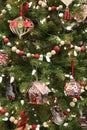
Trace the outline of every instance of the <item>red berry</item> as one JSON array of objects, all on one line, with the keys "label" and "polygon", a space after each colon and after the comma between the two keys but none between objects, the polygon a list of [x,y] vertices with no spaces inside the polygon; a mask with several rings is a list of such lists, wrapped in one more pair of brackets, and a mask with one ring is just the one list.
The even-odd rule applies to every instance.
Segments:
[{"label": "red berry", "polygon": [[1,114],[3,114],[3,115],[7,112],[5,108],[4,108],[0,110]]},{"label": "red berry", "polygon": [[52,11],[56,11],[56,6],[52,6],[51,9]]},{"label": "red berry", "polygon": [[36,130],[37,126],[36,124],[33,124],[32,127],[33,130]]},{"label": "red berry", "polygon": [[54,46],[53,50],[54,49],[57,53],[58,52],[60,51],[60,47],[58,46]]},{"label": "red berry", "polygon": [[84,52],[85,51],[85,47],[83,46],[81,46],[81,52]]},{"label": "red berry", "polygon": [[81,82],[80,83],[81,86],[86,86],[86,82],[83,81]]},{"label": "red berry", "polygon": [[4,38],[4,43],[6,43],[6,45],[9,41],[9,39],[8,38]]},{"label": "red berry", "polygon": [[67,116],[68,115],[68,111],[66,111],[64,112],[62,113]]},{"label": "red berry", "polygon": [[34,58],[39,59],[40,57],[40,55],[38,54],[34,54]]},{"label": "red berry", "polygon": [[74,97],[77,98],[79,101],[80,97],[79,95]]},{"label": "red berry", "polygon": [[19,54],[20,56],[24,56],[24,51],[20,51]]},{"label": "red berry", "polygon": [[18,127],[22,126],[22,122],[20,121],[18,121],[17,125]]}]

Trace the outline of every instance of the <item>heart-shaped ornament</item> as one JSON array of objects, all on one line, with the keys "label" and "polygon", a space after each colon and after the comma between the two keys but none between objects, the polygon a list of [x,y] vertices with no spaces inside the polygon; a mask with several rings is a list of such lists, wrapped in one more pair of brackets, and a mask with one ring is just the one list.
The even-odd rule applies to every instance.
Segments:
[{"label": "heart-shaped ornament", "polygon": [[67,6],[68,6],[75,0],[60,0]]}]

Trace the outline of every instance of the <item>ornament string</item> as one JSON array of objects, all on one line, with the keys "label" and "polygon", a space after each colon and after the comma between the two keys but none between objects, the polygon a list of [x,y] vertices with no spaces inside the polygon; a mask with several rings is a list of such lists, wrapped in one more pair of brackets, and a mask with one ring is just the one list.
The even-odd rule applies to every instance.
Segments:
[{"label": "ornament string", "polygon": [[72,58],[72,75],[74,78],[74,58]]}]

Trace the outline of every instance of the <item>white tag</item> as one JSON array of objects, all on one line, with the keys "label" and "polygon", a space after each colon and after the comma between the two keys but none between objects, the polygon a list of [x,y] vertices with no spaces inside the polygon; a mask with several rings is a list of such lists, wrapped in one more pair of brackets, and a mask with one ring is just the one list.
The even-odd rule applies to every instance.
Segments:
[{"label": "white tag", "polygon": [[13,83],[14,81],[14,77],[11,77],[10,79],[10,83]]},{"label": "white tag", "polygon": [[39,60],[43,61],[43,55],[40,55],[40,56]]},{"label": "white tag", "polygon": [[2,79],[4,78],[0,77],[0,83],[2,83]]},{"label": "white tag", "polygon": [[77,56],[77,53],[78,52],[74,51],[74,56]]},{"label": "white tag", "polygon": [[36,71],[34,68],[32,71],[32,75],[35,75]]},{"label": "white tag", "polygon": [[46,55],[46,60],[47,62],[51,62],[51,59],[47,56]]}]

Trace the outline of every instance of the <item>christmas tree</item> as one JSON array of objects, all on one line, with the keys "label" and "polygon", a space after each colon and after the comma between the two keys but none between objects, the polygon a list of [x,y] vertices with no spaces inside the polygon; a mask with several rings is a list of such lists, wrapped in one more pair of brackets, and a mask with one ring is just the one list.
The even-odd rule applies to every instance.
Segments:
[{"label": "christmas tree", "polygon": [[16,1],[8,0],[1,0],[0,3],[0,129],[3,130],[67,130],[65,129],[72,130],[78,130],[87,129],[87,92],[87,85],[86,87],[87,79],[87,48],[86,44],[87,40],[87,1],[85,0],[47,0],[14,0]]}]

